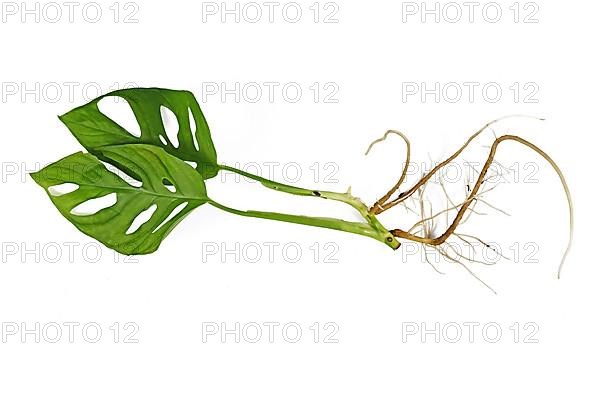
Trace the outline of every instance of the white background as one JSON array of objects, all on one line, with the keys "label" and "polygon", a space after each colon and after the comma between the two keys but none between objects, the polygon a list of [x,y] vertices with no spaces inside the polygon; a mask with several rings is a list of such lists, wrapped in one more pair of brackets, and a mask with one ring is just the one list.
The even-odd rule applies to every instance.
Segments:
[{"label": "white background", "polygon": [[[287,22],[277,7],[271,24],[266,13],[258,23],[204,14],[201,1],[120,3],[116,23],[113,2],[100,2],[101,20],[93,23],[82,16],[82,2],[70,22],[61,2],[62,19],[52,24],[55,12],[39,3],[40,20],[5,6],[0,25],[2,100],[0,104],[2,141],[0,316],[5,336],[0,344],[0,383],[3,397],[15,399],[236,398],[465,398],[597,398],[598,265],[594,231],[598,129],[597,2],[537,2],[536,24],[522,22],[532,9],[522,1],[518,24],[510,1],[498,3],[504,13],[497,24],[485,21],[479,5],[470,24],[465,6],[460,22],[420,20],[420,14],[403,16],[403,3],[391,1],[337,1],[336,23],[322,22],[332,8],[322,2],[317,24],[311,1],[299,1],[303,13],[299,23]],[[98,88],[105,93],[128,83],[191,90],[196,95],[210,125],[220,161],[268,175],[267,163],[280,163],[273,178],[284,180],[282,165],[300,166],[299,186],[342,191],[352,184],[353,192],[370,204],[396,181],[404,155],[402,142],[394,138],[363,158],[365,147],[387,129],[400,129],[412,139],[414,162],[441,160],[486,122],[506,114],[524,113],[547,118],[545,122],[514,118],[498,125],[497,133],[519,134],[544,148],[564,169],[575,201],[576,225],[574,245],[559,281],[555,272],[568,237],[567,205],[559,182],[550,167],[534,153],[513,143],[501,144],[498,155],[503,164],[535,162],[537,184],[520,179],[489,194],[488,201],[510,213],[509,217],[482,207],[489,215],[472,217],[464,231],[498,243],[513,259],[487,267],[473,264],[473,270],[499,293],[494,295],[459,266],[440,262],[441,276],[423,261],[422,254],[406,255],[407,243],[396,253],[374,240],[339,232],[232,216],[204,205],[177,227],[155,254],[126,260],[86,237],[60,216],[41,189],[26,174],[82,148],[55,117],[91,99]],[[208,193],[219,201],[239,207],[353,217],[342,205],[263,192],[257,185],[227,177],[211,180]],[[445,98],[402,96],[405,82],[498,84],[504,90],[499,102],[487,101],[477,89],[473,103],[465,96],[454,104]],[[203,95],[207,82],[228,85],[271,82],[300,84],[304,93],[295,104],[275,90],[275,101]],[[214,335],[203,341],[202,328],[206,322],[229,327],[263,325],[263,336],[257,343]],[[238,250],[239,263],[222,249],[258,245],[265,254],[255,263]],[[334,83],[336,103],[324,102],[325,91],[314,101],[311,85]],[[508,87],[535,83],[537,103],[528,103]],[[299,324],[303,335],[297,343],[289,343],[280,330],[285,323]],[[37,341],[34,334],[5,335],[13,327],[34,329],[36,322],[50,330]],[[88,343],[80,328],[90,322],[103,328],[99,342]],[[439,323],[439,344],[433,334],[404,336],[409,327],[434,329]],[[413,224],[400,212],[383,220],[391,228]],[[286,245],[303,250],[299,262],[291,262],[280,251]],[[469,159],[481,163],[491,137],[489,133]],[[136,343],[124,343],[127,321],[137,325]],[[327,321],[337,325],[336,343],[324,343]],[[484,324],[501,327],[502,336],[493,344],[494,330],[482,333]],[[56,344],[47,339],[56,323],[64,335]],[[277,242],[274,261],[269,260],[264,242]],[[264,323],[279,322],[272,344]],[[64,324],[78,322],[72,344]],[[466,323],[478,323],[471,344]],[[533,242],[536,263],[524,260]],[[335,167],[334,181],[326,178],[326,165]],[[459,325],[463,335],[456,343],[449,343]],[[207,244],[218,247],[218,255],[206,255]],[[318,344],[310,327],[320,323]],[[110,327],[119,322],[118,344]],[[123,21],[134,10],[137,24]],[[536,326],[533,344],[524,338]],[[335,262],[325,262],[333,247]],[[72,258],[66,242],[76,246]]]}]

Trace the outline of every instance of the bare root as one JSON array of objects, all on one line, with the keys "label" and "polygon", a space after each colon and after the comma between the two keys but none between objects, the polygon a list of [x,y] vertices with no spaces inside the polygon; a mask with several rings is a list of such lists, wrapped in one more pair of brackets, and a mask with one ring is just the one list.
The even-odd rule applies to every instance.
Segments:
[{"label": "bare root", "polygon": [[[480,203],[504,214],[510,215],[481,198],[483,194],[495,188],[483,189],[484,184],[491,179],[502,175],[502,173],[486,177],[490,167],[494,161],[498,145],[505,141],[515,141],[533,150],[545,159],[553,168],[559,177],[568,202],[569,210],[569,240],[561,260],[558,271],[559,278],[566,258],[571,246],[573,233],[573,209],[572,198],[564,175],[556,163],[548,154],[532,143],[518,136],[508,134],[499,137],[494,133],[495,140],[489,148],[489,153],[487,159],[473,184],[466,183],[466,199],[459,203],[454,202],[448,195],[442,179],[439,183],[447,199],[447,208],[435,214],[431,213],[431,204],[426,208],[426,201],[423,197],[426,185],[435,173],[458,157],[476,137],[496,122],[509,117],[505,117],[489,122],[474,134],[452,155],[425,174],[410,189],[400,192],[394,199],[389,200],[400,188],[406,177],[410,158],[410,143],[406,136],[400,132],[390,130],[381,138],[375,141],[369,146],[367,153],[377,143],[385,140],[390,133],[398,134],[405,142],[407,147],[407,155],[401,175],[396,184],[370,208],[370,213],[377,215],[399,204],[403,204],[407,207],[404,202],[414,194],[418,194],[418,203],[421,219],[408,230],[394,229],[390,231],[395,237],[416,242],[424,246],[435,248],[443,258],[451,262],[460,264],[471,274],[492,290],[489,286],[482,281],[465,265],[463,261],[474,262],[479,261],[467,258],[461,254],[449,254],[447,249],[442,246],[449,238],[453,236],[472,245],[470,240],[474,240],[490,248],[490,245],[475,236],[462,234],[455,232],[459,225],[467,220],[470,215],[480,213],[474,210],[475,204]],[[436,237],[433,233],[435,219],[443,214],[449,215],[450,211],[456,211],[454,218],[445,231]],[[426,261],[438,272],[440,271],[427,259]],[[510,170],[498,164],[505,172]]]},{"label": "bare root", "polygon": [[386,140],[389,134],[393,133],[401,137],[404,141],[406,145],[406,158],[402,172],[400,177],[396,184],[383,196],[373,205],[369,211],[372,213],[377,214],[378,212],[373,211],[377,209],[382,209],[381,205],[385,203],[399,188],[403,182],[406,177],[408,170],[410,162],[411,149],[410,142],[406,136],[401,132],[394,130],[388,130],[382,137],[372,142],[369,146],[364,155],[368,155],[374,145],[378,143]]}]

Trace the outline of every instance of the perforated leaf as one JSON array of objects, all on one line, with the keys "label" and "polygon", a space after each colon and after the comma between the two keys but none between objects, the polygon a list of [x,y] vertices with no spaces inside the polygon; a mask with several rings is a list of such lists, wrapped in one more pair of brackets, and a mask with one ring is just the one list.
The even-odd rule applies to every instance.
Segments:
[{"label": "perforated leaf", "polygon": [[[217,156],[207,123],[197,101],[191,92],[156,88],[133,88],[115,91],[99,97],[84,105],[74,109],[59,117],[77,139],[89,152],[103,158],[98,149],[107,146],[126,144],[150,144],[163,148],[170,154],[182,160],[198,164],[196,168],[206,179],[214,177],[217,173]],[[98,106],[101,100],[114,96],[122,98],[131,108],[139,126],[141,134],[128,130],[100,110]],[[171,113],[176,117],[178,128],[175,137],[169,137],[160,112]]]},{"label": "perforated leaf", "polygon": [[[103,163],[92,154],[79,152],[60,160],[33,174],[33,179],[44,188],[57,209],[82,232],[123,254],[144,254],[154,252],[166,236],[188,213],[208,200],[204,181],[201,175],[185,162],[154,146],[139,144],[110,146],[96,149],[97,153],[113,164],[126,167],[140,178],[142,186],[136,187],[107,169]],[[113,196],[116,202],[94,212],[82,213],[81,207]],[[67,185],[69,193],[59,193]]]}]

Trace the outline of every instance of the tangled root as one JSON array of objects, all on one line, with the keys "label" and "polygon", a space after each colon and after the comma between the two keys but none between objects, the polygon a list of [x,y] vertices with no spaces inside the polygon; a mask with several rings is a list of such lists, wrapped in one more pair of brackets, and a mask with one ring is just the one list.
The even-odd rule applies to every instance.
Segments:
[{"label": "tangled root", "polygon": [[[558,269],[558,278],[560,278],[563,265],[571,246],[573,233],[573,207],[571,195],[564,175],[556,163],[548,154],[532,143],[518,136],[512,135],[495,136],[495,140],[489,148],[488,156],[474,183],[466,185],[466,197],[461,203],[455,203],[448,195],[442,179],[439,183],[446,197],[448,208],[433,215],[430,202],[427,208],[423,195],[426,185],[437,172],[458,157],[476,137],[492,125],[501,120],[511,117],[529,117],[522,115],[514,115],[494,120],[488,123],[470,137],[455,153],[422,176],[420,180],[408,190],[402,191],[394,198],[390,200],[395,193],[399,191],[406,178],[410,159],[410,141],[402,132],[391,130],[387,131],[384,136],[374,141],[367,150],[367,155],[374,145],[385,140],[392,133],[401,137],[406,145],[407,153],[401,175],[396,184],[384,195],[371,206],[369,212],[375,215],[380,214],[400,204],[408,210],[415,212],[406,205],[406,201],[416,193],[418,197],[418,215],[422,218],[408,230],[398,229],[389,230],[396,237],[419,243],[424,247],[433,248],[446,260],[461,265],[473,276],[493,291],[489,286],[475,275],[467,266],[465,262],[483,263],[481,260],[469,258],[458,252],[451,253],[444,245],[450,237],[454,237],[472,246],[472,240],[491,248],[489,244],[475,236],[458,233],[457,228],[469,218],[473,213],[478,214],[474,207],[479,203],[505,214],[510,215],[483,199],[482,195],[496,188],[484,189],[484,183],[498,175],[485,177],[493,162],[499,144],[505,141],[515,141],[533,150],[547,161],[554,169],[561,181],[569,205],[569,239]],[[456,215],[445,231],[440,235],[434,237],[435,219],[444,214],[448,218],[450,211],[457,211]],[[427,261],[437,272],[441,272],[426,257]],[[504,170],[508,169],[500,165]]]}]

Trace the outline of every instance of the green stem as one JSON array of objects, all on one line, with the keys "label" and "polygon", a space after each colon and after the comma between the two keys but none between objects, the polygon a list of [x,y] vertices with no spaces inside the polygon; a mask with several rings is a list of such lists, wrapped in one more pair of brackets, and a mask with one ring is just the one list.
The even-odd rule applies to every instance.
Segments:
[{"label": "green stem", "polygon": [[317,191],[302,188],[284,184],[258,176],[236,168],[224,165],[218,165],[218,168],[221,170],[232,172],[246,177],[259,182],[264,186],[270,189],[296,195],[305,196],[313,196],[320,197],[319,192]]},{"label": "green stem", "polygon": [[220,209],[237,215],[267,219],[319,227],[348,232],[373,238],[384,243],[393,249],[397,249],[400,245],[396,238],[380,223],[374,215],[369,213],[368,208],[359,198],[354,197],[349,193],[341,193],[306,189],[277,182],[229,166],[219,165],[219,169],[236,173],[259,182],[264,186],[270,189],[300,196],[309,196],[343,202],[351,206],[359,212],[366,222],[354,222],[331,218],[306,216],[280,213],[250,210],[240,210],[231,208],[211,200],[210,204]]},{"label": "green stem", "polygon": [[396,240],[387,230],[381,231],[374,228],[369,224],[361,222],[352,222],[339,219],[323,217],[317,217],[270,212],[251,210],[240,210],[228,207],[217,202],[210,200],[208,203],[222,210],[238,215],[286,222],[324,228],[353,233],[372,238],[384,243],[393,249],[397,249],[400,245]]}]

